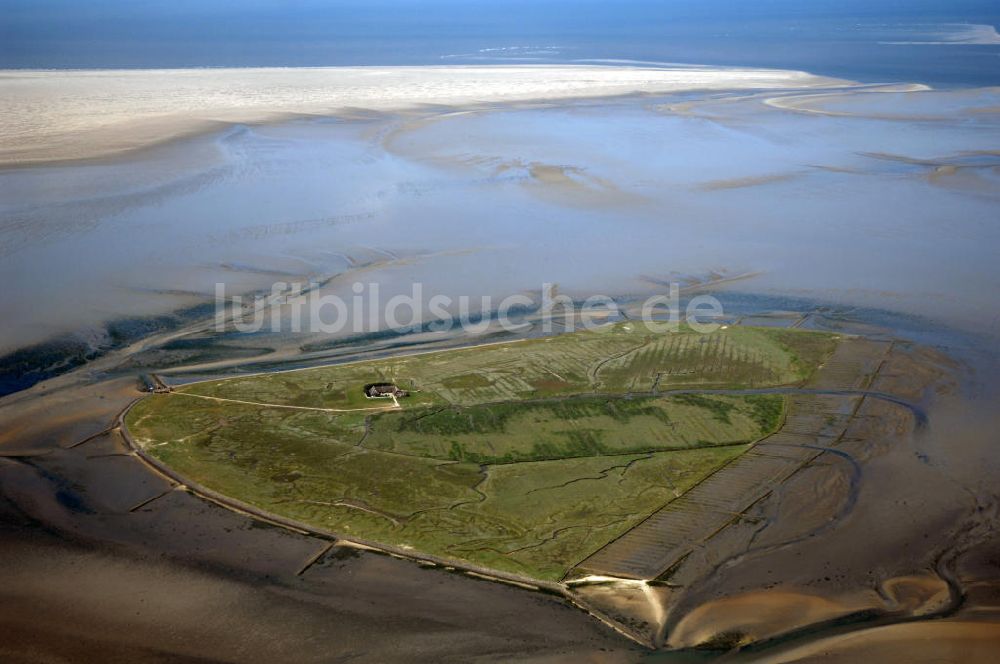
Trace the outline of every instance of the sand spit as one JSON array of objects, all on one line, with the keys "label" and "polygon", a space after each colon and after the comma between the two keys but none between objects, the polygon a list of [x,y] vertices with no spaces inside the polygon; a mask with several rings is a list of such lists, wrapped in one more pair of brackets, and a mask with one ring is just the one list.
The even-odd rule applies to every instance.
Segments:
[{"label": "sand spit", "polygon": [[842,85],[840,81],[796,71],[697,67],[655,68],[603,66],[458,66],[450,67],[375,67],[45,71],[11,70],[0,72],[0,113],[5,118],[0,133],[0,165],[16,165],[107,156],[234,123],[259,123],[302,115],[350,114],[407,110],[426,105],[473,107],[485,104],[615,96],[640,93],[659,94],[691,90],[793,89]]},{"label": "sand spit", "polygon": [[846,90],[807,94],[778,95],[764,100],[765,105],[781,110],[804,114],[832,117],[861,118],[907,122],[953,121],[957,117],[991,116],[997,113],[996,100],[998,88],[980,88],[968,91],[936,90],[922,84],[893,84],[889,85],[859,86]]}]

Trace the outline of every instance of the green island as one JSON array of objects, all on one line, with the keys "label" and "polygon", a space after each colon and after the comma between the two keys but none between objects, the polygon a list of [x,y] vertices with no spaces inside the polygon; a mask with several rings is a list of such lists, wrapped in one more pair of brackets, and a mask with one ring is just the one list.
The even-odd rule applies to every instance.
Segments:
[{"label": "green island", "polygon": [[[786,398],[764,388],[802,384],[832,352],[837,342],[832,335],[810,331],[733,326],[703,335],[687,329],[655,334],[641,324],[626,322],[562,335],[315,368],[194,383],[140,400],[128,413],[124,423],[135,444],[191,481],[252,506],[344,536],[541,580],[559,580],[577,564],[782,426]],[[382,385],[386,394],[372,398],[365,390]]]}]

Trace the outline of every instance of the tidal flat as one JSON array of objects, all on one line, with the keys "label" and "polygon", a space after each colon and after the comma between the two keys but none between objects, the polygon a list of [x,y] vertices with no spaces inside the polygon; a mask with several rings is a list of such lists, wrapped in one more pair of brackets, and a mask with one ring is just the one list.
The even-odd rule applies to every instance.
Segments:
[{"label": "tidal flat", "polygon": [[[778,90],[654,93],[626,98],[497,103],[481,108],[455,103],[396,111],[375,110],[268,124],[234,124],[225,129],[132,153],[117,159],[0,170],[0,279],[17,286],[3,294],[5,319],[0,348],[6,351],[71,333],[99,345],[109,320],[163,314],[213,301],[215,283],[225,283],[229,295],[267,289],[274,281],[324,283],[324,291],[348,297],[351,281],[379,282],[385,298],[408,292],[417,280],[426,292],[501,297],[555,283],[570,295],[652,293],[654,283],[715,275],[752,276],[740,289],[942,318],[963,329],[997,330],[990,314],[1000,282],[991,251],[997,244],[997,91],[950,91],[847,85],[833,93],[827,82],[789,92],[794,78]],[[853,109],[828,115],[802,109],[809,106]]]},{"label": "tidal flat", "polygon": [[[743,659],[794,659],[827,647],[849,652],[863,644],[916,649],[913,633],[928,618],[944,646],[990,649],[996,645],[997,462],[993,443],[1000,392],[998,345],[998,90],[933,90],[780,77],[740,89],[630,89],[627,96],[454,100],[426,106],[310,109],[308,116],[221,117],[173,141],[127,139],[116,155],[8,166],[0,170],[0,276],[5,282],[0,347],[12,372],[15,392],[0,399],[0,514],[4,537],[34,555],[9,561],[18,579],[3,592],[38,599],[0,617],[14,635],[31,633],[84,570],[110,570],[148,589],[148,612],[137,627],[121,618],[144,609],[138,601],[82,586],[66,624],[52,625],[53,648],[86,633],[96,653],[112,634],[136,653],[203,656],[194,639],[165,637],[154,628],[177,608],[166,591],[174,583],[191,590],[190,621],[178,623],[178,633],[226,638],[258,627],[261,610],[292,629],[275,640],[262,631],[241,645],[248,660],[265,661],[283,647],[301,647],[302,660],[322,661],[336,644],[376,657],[405,655],[390,637],[404,633],[424,658],[459,658],[479,649],[511,656],[559,653],[570,659],[603,647],[613,659],[632,661],[642,645],[689,651],[744,646]],[[244,372],[361,359],[494,339],[422,330],[410,336],[367,329],[335,335],[288,332],[289,303],[272,306],[284,328],[247,335],[214,329],[209,315],[217,282],[231,295],[264,292],[275,282],[307,282],[349,301],[353,282],[379,283],[384,300],[422,283],[426,293],[501,297],[553,283],[575,298],[603,292],[628,306],[674,282],[720,298],[733,325],[793,326],[862,338],[884,351],[870,390],[895,398],[824,399],[795,405],[809,426],[827,427],[799,473],[766,477],[768,494],[749,507],[721,508],[740,515],[707,544],[682,541],[684,557],[664,584],[592,583],[573,591],[580,603],[627,626],[619,633],[550,597],[323,541],[224,509],[140,464],[122,438],[117,417],[136,397],[136,373],[156,370],[176,385]],[[796,439],[775,445],[765,456],[785,459]],[[611,556],[592,559],[590,572],[608,568]],[[523,335],[538,334],[529,315]]]}]

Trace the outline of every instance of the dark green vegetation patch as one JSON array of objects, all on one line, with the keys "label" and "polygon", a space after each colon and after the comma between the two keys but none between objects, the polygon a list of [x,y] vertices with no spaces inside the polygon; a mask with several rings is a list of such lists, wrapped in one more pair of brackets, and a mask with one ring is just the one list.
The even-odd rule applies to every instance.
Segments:
[{"label": "dark green vegetation patch", "polygon": [[380,413],[372,416],[364,445],[368,448],[442,459],[480,463],[501,463],[685,449],[713,445],[740,443],[759,438],[778,427],[784,399],[776,395],[762,395],[751,402],[748,397],[683,394],[670,397],[609,398],[592,396],[555,400],[514,402],[466,407],[456,406],[425,407]]}]

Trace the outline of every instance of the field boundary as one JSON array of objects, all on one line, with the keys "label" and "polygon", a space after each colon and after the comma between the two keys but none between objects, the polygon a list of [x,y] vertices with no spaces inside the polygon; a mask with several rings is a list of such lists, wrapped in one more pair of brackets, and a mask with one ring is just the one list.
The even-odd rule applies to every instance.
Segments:
[{"label": "field boundary", "polygon": [[[825,451],[816,447],[839,441],[866,397],[882,398],[881,393],[867,391],[882,367],[892,348],[892,343],[847,338],[839,344],[832,357],[811,376],[807,384],[814,385],[793,392],[781,427],[769,436],[753,444],[747,452],[731,460],[698,483],[586,558],[564,576],[563,580],[593,575],[645,581],[658,580],[675,568],[696,548],[739,519],[741,515]],[[919,421],[921,412],[910,404],[904,403]],[[890,400],[900,404],[899,398],[883,395]]]}]

